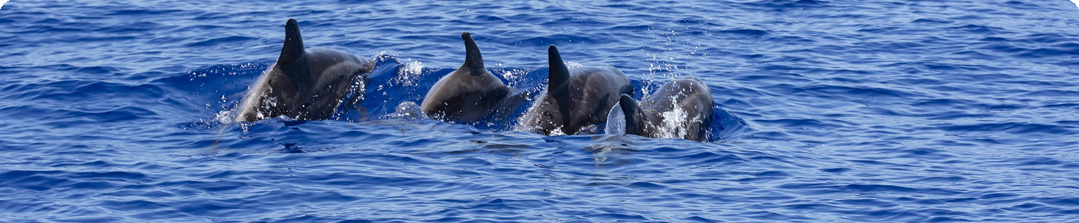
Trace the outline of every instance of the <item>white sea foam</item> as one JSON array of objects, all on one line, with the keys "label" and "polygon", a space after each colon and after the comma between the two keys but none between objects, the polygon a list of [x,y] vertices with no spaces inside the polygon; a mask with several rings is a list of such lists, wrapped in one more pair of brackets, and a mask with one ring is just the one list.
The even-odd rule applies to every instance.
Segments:
[{"label": "white sea foam", "polygon": [[410,59],[408,60],[412,62],[407,62],[402,65],[398,72],[398,76],[395,81],[403,86],[412,86],[421,78],[424,65],[419,61],[412,61]]}]

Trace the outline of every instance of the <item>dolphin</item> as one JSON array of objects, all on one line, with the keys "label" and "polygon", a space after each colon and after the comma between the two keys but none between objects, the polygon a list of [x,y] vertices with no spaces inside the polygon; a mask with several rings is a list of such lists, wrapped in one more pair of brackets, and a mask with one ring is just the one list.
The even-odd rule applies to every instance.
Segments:
[{"label": "dolphin", "polygon": [[238,109],[235,122],[250,122],[283,115],[300,120],[313,120],[329,118],[337,107],[344,99],[350,85],[356,81],[363,81],[365,74],[369,74],[374,68],[374,60],[359,57],[339,50],[321,48],[305,49],[298,24],[295,19],[290,18],[285,25],[285,40],[279,58],[249,89]]},{"label": "dolphin", "polygon": [[482,57],[478,47],[468,32],[463,32],[461,36],[465,44],[466,54],[464,63],[456,70],[440,78],[427,93],[421,104],[421,111],[430,117],[444,121],[463,122],[476,122],[490,114],[493,110],[497,109],[510,94],[510,89],[497,77],[487,70],[484,66]]},{"label": "dolphin", "polygon": [[628,95],[621,95],[618,103],[625,116],[625,122],[626,134],[632,134],[656,138],[679,138],[698,141],[703,141],[707,140],[708,131],[712,123],[712,116],[714,103],[710,90],[700,79],[693,77],[686,77],[668,83],[662,86],[653,94],[645,98],[638,104]]},{"label": "dolphin", "polygon": [[545,93],[532,106],[522,118],[521,123],[526,130],[534,130],[547,135],[565,134],[569,135],[592,132],[587,128],[606,122],[609,111],[618,101],[621,94],[633,94],[633,88],[628,79],[621,71],[612,67],[579,67],[569,70],[564,63],[556,47],[552,45],[548,47],[549,59],[549,70],[548,85]]}]

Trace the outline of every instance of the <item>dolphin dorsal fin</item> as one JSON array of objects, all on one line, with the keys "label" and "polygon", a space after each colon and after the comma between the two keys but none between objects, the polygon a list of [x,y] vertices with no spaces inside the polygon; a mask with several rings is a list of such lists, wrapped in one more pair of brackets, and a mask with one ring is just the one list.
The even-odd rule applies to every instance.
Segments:
[{"label": "dolphin dorsal fin", "polygon": [[286,38],[284,42],[278,62],[279,63],[289,63],[303,57],[305,53],[304,46],[297,20],[290,18],[287,22],[285,28]]},{"label": "dolphin dorsal fin", "polygon": [[640,119],[641,115],[639,112],[639,108],[637,104],[630,96],[626,94],[622,94],[619,99],[619,105],[620,105],[625,118],[625,133],[639,135],[640,133],[639,126],[642,124]]},{"label": "dolphin dorsal fin", "polygon": [[552,44],[548,47],[549,55],[549,78],[548,83],[549,89],[554,89],[559,87],[565,84],[569,80],[570,74],[562,59],[561,58],[556,46]]},{"label": "dolphin dorsal fin", "polygon": [[285,25],[286,37],[279,57],[277,61],[276,66],[284,71],[283,73],[288,76],[295,88],[301,93],[307,91],[307,86],[311,84],[311,79],[305,57],[306,52],[304,46],[297,21],[294,19],[290,18]]},{"label": "dolphin dorsal fin", "polygon": [[[473,39],[468,32],[462,32],[461,36],[464,41],[466,49],[466,58],[462,68],[468,68],[472,70],[483,70],[484,68],[482,56],[478,47]],[[478,75],[484,72],[471,72],[472,75]]]}]

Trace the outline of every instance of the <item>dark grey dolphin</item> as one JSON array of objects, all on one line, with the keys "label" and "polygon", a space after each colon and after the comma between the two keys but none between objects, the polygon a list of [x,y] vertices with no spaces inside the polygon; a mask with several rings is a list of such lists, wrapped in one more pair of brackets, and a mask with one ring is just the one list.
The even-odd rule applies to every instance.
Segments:
[{"label": "dark grey dolphin", "polygon": [[249,122],[284,115],[294,119],[303,120],[324,119],[330,117],[344,98],[349,86],[355,81],[362,81],[365,73],[370,73],[374,68],[374,63],[371,59],[361,58],[339,50],[319,48],[305,50],[297,22],[290,18],[285,25],[286,37],[279,58],[250,88],[240,106],[235,121],[240,122]]},{"label": "dark grey dolphin", "polygon": [[623,113],[625,114],[626,134],[633,134],[656,138],[679,138],[700,141],[707,140],[708,130],[712,123],[712,117],[714,102],[709,89],[700,79],[693,77],[686,77],[668,83],[659,88],[656,93],[643,99],[639,105],[628,95],[621,95],[619,102]]},{"label": "dark grey dolphin", "polygon": [[444,76],[435,83],[425,96],[421,105],[421,110],[428,116],[439,120],[461,122],[475,122],[491,113],[510,93],[510,89],[498,78],[484,68],[482,56],[476,44],[468,32],[463,32],[461,36],[465,43],[466,55],[464,63],[455,71]]},{"label": "dark grey dolphin", "polygon": [[633,94],[633,88],[626,76],[620,71],[612,67],[580,67],[570,70],[564,64],[556,47],[552,45],[548,48],[549,54],[549,77],[547,90],[540,100],[536,100],[530,109],[523,117],[521,122],[526,130],[535,130],[547,135],[562,134],[570,135],[589,132],[584,128],[606,122],[609,111],[618,101],[621,94]]}]

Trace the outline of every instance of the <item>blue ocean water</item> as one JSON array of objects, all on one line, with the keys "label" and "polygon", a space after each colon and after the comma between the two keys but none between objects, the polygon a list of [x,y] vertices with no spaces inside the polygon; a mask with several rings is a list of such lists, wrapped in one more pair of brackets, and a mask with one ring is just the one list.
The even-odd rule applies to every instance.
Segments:
[{"label": "blue ocean water", "polygon": [[[888,0],[561,1],[385,1],[357,0],[275,1],[97,1],[13,0],[0,9],[0,207],[0,222],[174,222],[285,222],[496,221],[551,222],[574,221],[619,222],[919,222],[935,221],[1066,222],[1079,220],[1079,72],[1079,8],[1065,0],[908,1]],[[462,30],[473,33],[488,67],[518,91],[535,91],[543,87],[548,44],[557,44],[565,60],[577,64],[614,66],[627,74],[642,95],[675,77],[696,76],[708,83],[718,108],[710,142],[609,135],[547,136],[514,130],[512,120],[469,125],[444,123],[407,114],[410,102],[418,104],[432,83],[461,64],[463,57]],[[379,61],[360,109],[344,110],[334,120],[314,121],[271,119],[245,125],[226,121],[247,88],[278,56],[287,18],[299,19],[306,46],[336,48]]]}]

